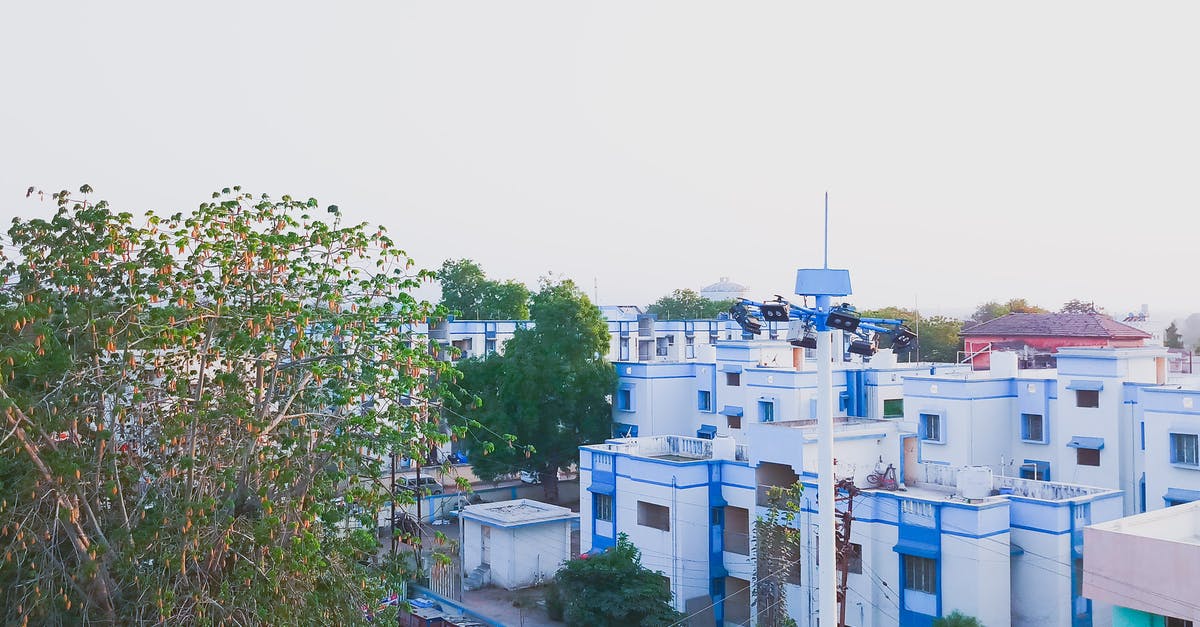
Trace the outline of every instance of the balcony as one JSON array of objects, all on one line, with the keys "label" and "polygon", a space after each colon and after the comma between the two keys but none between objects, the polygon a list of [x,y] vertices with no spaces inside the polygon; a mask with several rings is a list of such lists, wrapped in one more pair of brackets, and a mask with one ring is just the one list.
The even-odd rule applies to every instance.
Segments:
[{"label": "balcony", "polygon": [[[708,439],[670,435],[617,439],[611,440],[605,444],[591,446],[592,449],[641,457],[678,462],[687,462],[713,459],[713,441]],[[735,461],[748,461],[747,448],[743,445],[735,445]]]}]

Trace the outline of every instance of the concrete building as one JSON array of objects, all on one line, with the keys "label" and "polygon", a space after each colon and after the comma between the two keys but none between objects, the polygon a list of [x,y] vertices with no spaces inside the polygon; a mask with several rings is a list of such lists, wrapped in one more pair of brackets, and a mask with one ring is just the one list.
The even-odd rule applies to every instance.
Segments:
[{"label": "concrete building", "polygon": [[1197,584],[1200,580],[1200,503],[1192,503],[1090,526],[1084,529],[1084,542],[1087,558],[1083,565],[1083,592],[1088,597],[1112,606],[1112,624],[1116,627],[1189,627],[1200,620],[1200,598],[1197,594]]},{"label": "concrete building", "polygon": [[463,572],[471,574],[477,584],[492,584],[511,590],[539,584],[551,577],[571,555],[571,528],[579,517],[569,509],[527,499],[472,505],[463,508],[460,516]]},{"label": "concrete building", "polygon": [[[1012,438],[1017,369],[1013,358],[1010,372],[972,373],[967,365],[899,364],[888,350],[870,359],[835,363],[835,478],[851,480],[862,491],[852,500],[851,565],[847,619],[851,625],[923,625],[956,609],[990,624],[1064,625],[1091,624],[1097,608],[1082,595],[1078,575],[1083,525],[1121,517],[1124,505],[1118,488],[1084,486],[1022,477],[1015,466],[1009,473],[997,454]],[[765,562],[756,554],[756,520],[766,516],[769,488],[801,483],[805,488],[793,526],[801,531],[802,547],[786,561],[786,608],[803,626],[816,624],[816,486],[815,363],[785,342],[718,340],[711,361],[618,362],[618,389],[614,399],[614,419],[623,437],[581,448],[580,487],[593,495],[580,501],[582,548],[603,549],[623,532],[643,551],[643,563],[669,579],[677,608],[692,615],[695,624],[749,624],[764,608],[760,597],[751,596],[751,584]],[[870,478],[891,465],[904,491],[877,489]],[[1042,378],[1041,405],[1049,403]]]}]

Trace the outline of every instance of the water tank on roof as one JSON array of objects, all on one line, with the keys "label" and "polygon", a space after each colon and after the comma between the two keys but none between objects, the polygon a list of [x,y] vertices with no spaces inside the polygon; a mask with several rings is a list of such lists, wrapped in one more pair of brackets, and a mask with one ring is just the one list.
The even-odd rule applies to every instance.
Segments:
[{"label": "water tank on roof", "polygon": [[962,497],[969,499],[983,499],[991,495],[993,481],[991,468],[984,466],[967,466],[960,469],[957,474],[957,488]]}]

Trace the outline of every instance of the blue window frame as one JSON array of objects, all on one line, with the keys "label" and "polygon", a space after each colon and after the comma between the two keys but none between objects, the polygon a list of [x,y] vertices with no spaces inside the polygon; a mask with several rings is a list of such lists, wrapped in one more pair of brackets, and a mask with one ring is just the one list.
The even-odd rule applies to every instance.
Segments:
[{"label": "blue window frame", "polygon": [[707,390],[699,390],[697,394],[697,404],[698,410],[706,412],[712,412],[714,409],[712,401],[712,392]]},{"label": "blue window frame", "polygon": [[629,412],[635,411],[635,398],[634,393],[635,389],[635,385],[630,383],[623,383],[618,386],[616,398],[616,409],[620,411]]},{"label": "blue window frame", "polygon": [[1036,460],[1025,459],[1020,468],[1020,477],[1024,479],[1031,479],[1045,481],[1050,481],[1050,466],[1049,462]]},{"label": "blue window frame", "polygon": [[1041,444],[1048,444],[1048,431],[1045,418],[1043,414],[1021,413],[1021,439],[1026,442]]},{"label": "blue window frame", "polygon": [[759,416],[760,422],[774,422],[776,405],[774,400],[765,399],[758,402]]},{"label": "blue window frame", "polygon": [[937,443],[945,443],[945,434],[944,414],[940,413],[935,413],[923,412],[919,414],[919,435],[924,442]]},{"label": "blue window frame", "polygon": [[1170,462],[1175,465],[1200,469],[1200,435],[1193,433],[1185,433],[1171,432],[1169,436],[1170,440]]}]

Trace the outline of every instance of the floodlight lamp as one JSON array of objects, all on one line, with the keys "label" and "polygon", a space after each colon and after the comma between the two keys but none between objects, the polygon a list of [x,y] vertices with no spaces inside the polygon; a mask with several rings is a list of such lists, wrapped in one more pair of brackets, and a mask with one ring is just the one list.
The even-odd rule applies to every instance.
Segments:
[{"label": "floodlight lamp", "polygon": [[759,310],[762,315],[764,320],[768,322],[784,322],[789,321],[789,305],[785,302],[777,302],[775,303],[764,303],[759,306]]},{"label": "floodlight lamp", "polygon": [[738,303],[730,307],[729,312],[732,317],[742,328],[744,332],[756,335],[761,333],[761,324],[750,316],[750,313],[743,303]]},{"label": "floodlight lamp", "polygon": [[789,323],[787,339],[791,345],[804,348],[816,348],[816,334],[811,325],[799,319],[792,319]]},{"label": "floodlight lamp", "polygon": [[842,305],[831,309],[826,318],[826,326],[831,329],[841,330],[848,333],[854,333],[857,329],[860,323],[860,316],[854,309],[846,305]]},{"label": "floodlight lamp", "polygon": [[854,340],[849,344],[848,351],[851,353],[869,357],[874,355],[875,350],[871,343],[864,340]]},{"label": "floodlight lamp", "polygon": [[905,326],[901,326],[895,331],[891,348],[898,352],[907,350],[914,348],[914,344],[917,340],[917,334]]}]

